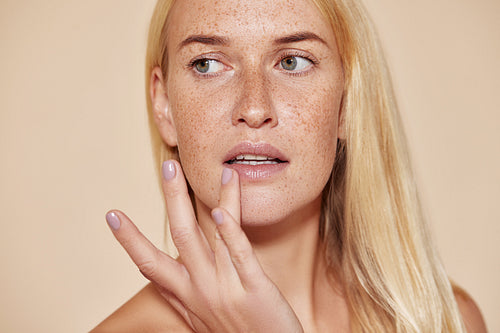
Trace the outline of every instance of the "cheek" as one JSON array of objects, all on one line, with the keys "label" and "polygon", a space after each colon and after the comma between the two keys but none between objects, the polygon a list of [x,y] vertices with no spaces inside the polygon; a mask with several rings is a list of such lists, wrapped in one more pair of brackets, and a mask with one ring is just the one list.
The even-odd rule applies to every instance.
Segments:
[{"label": "cheek", "polygon": [[[173,80],[172,85],[174,87],[169,95],[169,100],[171,104],[172,114],[177,132],[179,151],[183,153],[186,158],[196,154],[207,152],[211,145],[209,138],[216,136],[219,131],[220,123],[215,121],[220,108],[213,103],[213,94],[195,89],[193,87],[189,80]],[[182,78],[182,74],[177,76]]]},{"label": "cheek", "polygon": [[294,130],[295,134],[294,138],[296,147],[309,162],[333,164],[337,143],[339,110],[342,90],[337,87],[339,86],[334,84],[326,85],[311,87],[304,94],[292,96],[288,96],[289,103],[292,107],[286,120],[291,122],[286,125]]},{"label": "cheek", "polygon": [[180,150],[185,146],[198,151],[205,151],[213,144],[209,141],[214,141],[216,137],[220,135],[221,129],[225,122],[223,118],[223,114],[227,106],[222,104],[222,101],[228,101],[227,96],[221,96],[220,92],[198,85],[193,84],[192,80],[188,75],[177,72],[171,83],[172,88],[169,95],[174,121],[177,131]]},{"label": "cheek", "polygon": [[337,121],[332,112],[324,109],[318,111],[319,115],[315,118],[319,122],[312,122],[304,126],[304,137],[296,144],[298,145],[299,153],[303,160],[303,178],[306,183],[315,184],[316,191],[322,191],[331,173],[335,159],[337,142],[337,133],[336,129]]},{"label": "cheek", "polygon": [[220,180],[220,175],[222,171],[222,165],[215,153],[223,149],[225,128],[224,123],[221,119],[223,106],[217,104],[217,100],[192,90],[192,87],[183,87],[176,90],[169,98],[177,134],[179,156],[185,176],[197,196],[206,204],[211,207],[215,207],[219,199],[215,194],[219,194]]},{"label": "cheek", "polygon": [[[289,86],[275,82],[269,88],[270,96],[279,124],[266,134],[266,140],[271,140],[293,154],[295,165],[283,182],[276,185],[275,190],[256,193],[243,188],[243,197],[253,199],[243,205],[247,209],[261,209],[263,203],[256,199],[269,197],[269,201],[277,203],[273,209],[289,211],[295,204],[309,202],[320,194],[330,175],[335,156],[337,137],[337,124],[341,93],[334,82],[323,80],[316,84]],[[227,86],[223,89],[214,89],[210,91],[195,89],[188,84],[182,85],[182,82],[174,82],[175,87],[168,96],[177,132],[179,154],[186,177],[199,199],[209,207],[217,206],[222,166],[219,154],[228,150],[228,143],[234,144],[234,138],[241,137],[242,132],[237,130],[232,124],[231,113],[237,104],[238,88]]]}]

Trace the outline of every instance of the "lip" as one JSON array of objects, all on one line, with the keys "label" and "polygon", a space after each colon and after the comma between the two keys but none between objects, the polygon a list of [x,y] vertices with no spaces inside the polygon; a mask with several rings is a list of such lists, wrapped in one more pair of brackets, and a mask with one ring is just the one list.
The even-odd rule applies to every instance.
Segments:
[{"label": "lip", "polygon": [[[289,164],[288,158],[278,149],[267,143],[260,143],[242,142],[233,147],[225,156],[223,162],[226,167],[236,170],[239,174],[240,180],[253,181],[265,180],[283,171]],[[238,164],[236,163],[230,164],[226,162],[235,158],[239,155],[246,155],[244,154],[266,156],[275,159],[279,159],[283,163],[273,164],[262,164],[256,165]]]}]

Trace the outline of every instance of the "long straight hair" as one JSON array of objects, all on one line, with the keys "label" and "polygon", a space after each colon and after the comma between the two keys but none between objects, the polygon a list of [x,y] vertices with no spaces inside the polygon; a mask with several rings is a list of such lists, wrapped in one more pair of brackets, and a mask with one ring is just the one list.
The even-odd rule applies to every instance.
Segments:
[{"label": "long straight hair", "polygon": [[[311,0],[330,23],[335,34],[344,71],[345,83],[341,109],[342,124],[345,128],[346,138],[338,141],[336,159],[331,176],[323,192],[320,232],[331,269],[344,286],[344,293],[351,312],[351,329],[356,332],[465,332],[450,282],[433,245],[422,212],[407,149],[406,142],[387,66],[373,25],[361,3],[356,0]],[[167,80],[167,41],[169,14],[174,0],[158,0],[150,25],[146,62],[146,90],[149,97],[151,71],[159,66]],[[148,106],[151,137],[158,167],[167,158],[178,158],[176,150],[166,146],[161,139],[155,125],[151,102],[148,98]],[[167,250],[176,253],[171,239],[167,244]]]}]

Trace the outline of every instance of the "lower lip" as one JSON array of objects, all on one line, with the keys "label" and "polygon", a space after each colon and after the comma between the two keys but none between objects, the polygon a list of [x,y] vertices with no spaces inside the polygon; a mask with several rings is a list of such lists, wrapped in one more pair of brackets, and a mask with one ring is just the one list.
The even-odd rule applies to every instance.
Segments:
[{"label": "lower lip", "polygon": [[289,162],[282,162],[284,163],[272,164],[262,164],[256,165],[240,164],[236,163],[230,164],[225,163],[225,166],[232,169],[237,171],[239,175],[240,180],[247,181],[259,181],[271,178],[284,170],[288,166]]}]

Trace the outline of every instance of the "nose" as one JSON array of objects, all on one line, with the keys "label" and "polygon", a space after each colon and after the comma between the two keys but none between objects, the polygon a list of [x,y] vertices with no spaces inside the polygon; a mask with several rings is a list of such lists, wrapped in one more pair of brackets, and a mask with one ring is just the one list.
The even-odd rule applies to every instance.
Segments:
[{"label": "nose", "polygon": [[249,127],[254,128],[259,128],[266,125],[272,127],[276,126],[278,123],[278,119],[276,111],[274,107],[271,95],[270,86],[265,77],[257,71],[244,75],[242,82],[242,87],[241,92],[232,114],[232,122],[234,126],[241,124],[245,124]]}]

